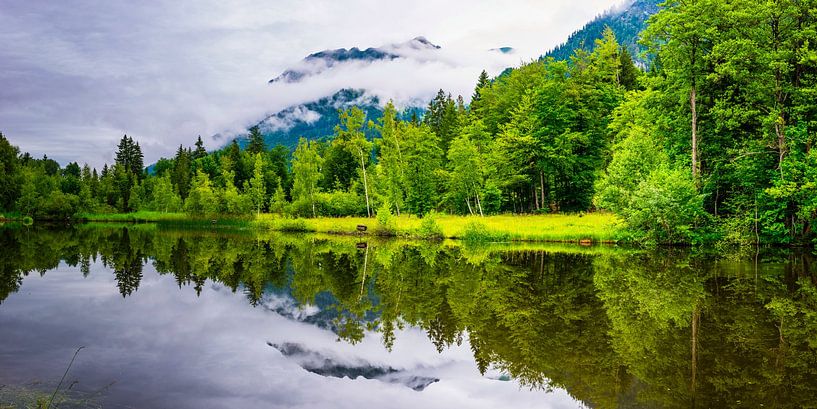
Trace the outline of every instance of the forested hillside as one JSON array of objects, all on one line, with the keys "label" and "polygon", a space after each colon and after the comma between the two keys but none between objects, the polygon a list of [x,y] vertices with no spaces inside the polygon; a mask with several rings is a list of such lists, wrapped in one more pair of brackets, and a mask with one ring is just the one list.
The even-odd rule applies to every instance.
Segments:
[{"label": "forested hillside", "polygon": [[186,211],[194,215],[276,213],[286,216],[322,216],[410,214],[424,216],[432,212],[470,215],[610,211],[620,216],[639,239],[665,243],[690,243],[720,240],[731,243],[811,243],[817,211],[817,151],[813,150],[817,121],[817,105],[814,98],[817,81],[817,25],[813,11],[817,2],[784,1],[769,3],[698,0],[694,2],[670,2],[652,18],[641,36],[655,63],[649,73],[639,69],[609,27],[590,51],[577,48],[568,60],[548,58],[523,65],[493,80],[482,74],[469,104],[440,90],[422,117],[401,118],[389,102],[380,119],[371,122],[357,106],[341,110],[332,138],[322,141],[300,140],[292,156],[284,146],[268,147],[258,128],[253,128],[245,150],[234,144],[216,152],[180,147],[176,158],[159,161],[152,177],[139,170],[138,143],[123,137],[116,164],[100,173],[71,164],[62,169],[55,162],[22,156],[2,138],[2,179],[0,207],[40,217],[92,212],[137,210]]},{"label": "forested hillside", "polygon": [[623,7],[612,9],[593,20],[577,31],[570,35],[566,41],[547,53],[544,57],[552,57],[558,60],[567,60],[573,55],[574,50],[583,48],[592,52],[596,39],[601,39],[606,28],[612,29],[619,43],[626,48],[635,60],[646,66],[647,60],[643,54],[645,47],[639,43],[641,33],[646,26],[649,18],[659,11],[659,4],[663,3],[663,0],[635,0]]}]

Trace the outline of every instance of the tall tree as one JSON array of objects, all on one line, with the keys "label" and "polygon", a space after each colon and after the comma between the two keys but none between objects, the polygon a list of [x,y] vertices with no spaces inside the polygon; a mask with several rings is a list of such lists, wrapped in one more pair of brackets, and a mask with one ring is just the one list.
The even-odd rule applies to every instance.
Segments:
[{"label": "tall tree", "polygon": [[23,182],[23,176],[18,158],[19,152],[18,147],[11,145],[0,131],[0,176],[0,206],[0,210],[11,210],[20,195]]},{"label": "tall tree", "polygon": [[264,172],[265,164],[263,155],[260,153],[255,153],[255,161],[253,177],[250,180],[246,190],[247,194],[252,202],[257,214],[260,214],[262,209],[266,203],[266,186],[264,178]]},{"label": "tall tree", "polygon": [[365,113],[357,107],[353,107],[349,109],[341,111],[339,116],[340,124],[335,128],[336,136],[335,141],[339,142],[343,147],[358,158],[361,167],[367,212],[367,216],[371,218],[372,214],[370,203],[368,179],[366,167],[366,163],[370,161],[372,147],[372,143],[367,140],[363,128],[365,121]]},{"label": "tall tree", "polygon": [[687,96],[690,117],[691,165],[693,179],[699,182],[701,167],[699,152],[699,91],[707,71],[706,66],[712,44],[716,42],[719,31],[718,22],[721,16],[721,7],[724,3],[719,0],[678,0],[667,2],[665,9],[650,18],[648,27],[643,36],[648,43],[652,52],[660,56],[663,72],[674,89],[683,91]]},{"label": "tall tree", "polygon": [[199,134],[195,143],[195,148],[193,152],[193,159],[195,160],[203,158],[207,156],[207,152],[205,148],[202,140],[200,135]]},{"label": "tall tree", "polygon": [[192,176],[191,160],[189,151],[180,144],[174,159],[174,166],[171,178],[181,199],[186,200],[189,192]]},{"label": "tall tree", "polygon": [[397,120],[395,108],[391,100],[386,105],[382,116],[375,127],[381,136],[377,141],[379,148],[379,160],[378,167],[385,187],[384,191],[389,203],[394,206],[398,216],[404,203],[405,194],[404,190],[405,166],[401,146],[402,134],[404,125]]},{"label": "tall tree", "polygon": [[266,145],[264,141],[263,135],[261,133],[258,124],[249,128],[249,142],[247,148],[247,152],[253,155],[260,153],[266,152]]},{"label": "tall tree", "polygon": [[304,204],[311,208],[312,216],[316,218],[315,195],[319,192],[318,184],[321,178],[321,174],[320,170],[322,159],[318,153],[316,143],[301,138],[297,147],[293,155],[292,167],[293,173],[293,183],[292,196],[293,204]]},{"label": "tall tree", "polygon": [[490,80],[487,71],[483,70],[480,74],[472,96],[470,106],[472,110],[479,107],[481,96],[482,89],[490,85]]}]

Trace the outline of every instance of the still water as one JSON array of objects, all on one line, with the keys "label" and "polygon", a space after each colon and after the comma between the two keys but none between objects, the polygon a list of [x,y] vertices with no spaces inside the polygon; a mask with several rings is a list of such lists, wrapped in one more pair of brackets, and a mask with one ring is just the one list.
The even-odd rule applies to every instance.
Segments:
[{"label": "still water", "polygon": [[[0,407],[28,407],[47,401],[58,388],[52,407],[283,408],[424,408],[809,407],[817,407],[817,269],[810,256],[781,250],[718,255],[678,250],[651,251],[605,247],[518,245],[465,246],[454,243],[378,241],[307,235],[257,235],[252,233],[166,230],[151,225],[47,229],[0,228]],[[77,348],[81,347],[62,384],[58,385]]]}]

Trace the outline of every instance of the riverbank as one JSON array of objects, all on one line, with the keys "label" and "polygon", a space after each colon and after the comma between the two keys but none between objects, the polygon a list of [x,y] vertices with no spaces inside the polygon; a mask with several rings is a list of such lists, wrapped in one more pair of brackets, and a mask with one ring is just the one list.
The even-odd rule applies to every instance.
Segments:
[{"label": "riverbank", "polygon": [[[84,214],[78,218],[84,222],[99,223],[153,223],[190,226],[223,226],[285,232],[308,232],[341,235],[363,235],[414,238],[460,239],[470,241],[502,241],[580,243],[610,243],[627,241],[628,232],[619,219],[615,215],[598,213],[567,215],[497,215],[481,217],[473,216],[439,215],[423,218],[412,216],[394,216],[385,221],[374,218],[354,217],[331,218],[327,217],[313,218],[288,218],[267,214],[243,218],[218,215],[203,217],[196,217],[183,213],[142,212],[121,214]],[[367,226],[364,232],[358,230],[358,226]]]}]

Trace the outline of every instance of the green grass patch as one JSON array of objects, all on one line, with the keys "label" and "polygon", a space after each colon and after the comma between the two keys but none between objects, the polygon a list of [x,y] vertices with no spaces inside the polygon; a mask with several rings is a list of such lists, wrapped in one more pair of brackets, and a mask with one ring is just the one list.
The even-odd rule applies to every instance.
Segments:
[{"label": "green grass patch", "polygon": [[[500,215],[481,217],[473,216],[434,215],[424,218],[403,215],[391,217],[388,221],[388,231],[394,235],[403,237],[426,238],[438,237],[443,238],[461,239],[469,241],[514,241],[608,243],[625,241],[629,234],[620,219],[611,214],[591,213],[592,214],[558,215]],[[296,222],[300,231],[340,234],[358,234],[357,225],[364,225],[368,227],[367,234],[377,234],[382,231],[377,220],[373,218],[357,217],[300,219],[288,219],[273,215],[263,214],[250,224],[259,228],[277,231],[288,231],[287,227]]]}]

